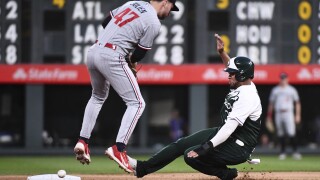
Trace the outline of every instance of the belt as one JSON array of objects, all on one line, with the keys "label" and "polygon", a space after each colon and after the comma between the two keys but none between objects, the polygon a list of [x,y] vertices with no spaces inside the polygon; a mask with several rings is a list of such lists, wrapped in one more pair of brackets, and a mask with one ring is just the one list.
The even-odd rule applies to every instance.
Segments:
[{"label": "belt", "polygon": [[229,139],[233,142],[234,142],[240,146],[243,147],[248,150],[248,152],[252,153],[253,152],[255,148],[253,147],[251,147],[247,145],[242,141],[239,139],[234,138],[234,137],[231,136],[227,139]]},{"label": "belt", "polygon": [[230,136],[229,139],[234,142],[240,146],[244,146],[245,145],[243,141],[240,140]]},{"label": "belt", "polygon": [[236,139],[235,143],[239,145],[240,146],[244,146],[244,144],[241,140],[237,139]]},{"label": "belt", "polygon": [[[116,50],[117,46],[110,43],[107,43],[103,46],[114,50]],[[100,45],[102,44],[97,42],[99,41],[97,40],[94,42],[97,43],[99,45]]]}]

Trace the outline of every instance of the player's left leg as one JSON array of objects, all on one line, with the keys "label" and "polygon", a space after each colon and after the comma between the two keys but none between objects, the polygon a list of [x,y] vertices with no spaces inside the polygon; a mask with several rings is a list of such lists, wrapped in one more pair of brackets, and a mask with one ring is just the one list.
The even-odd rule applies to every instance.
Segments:
[{"label": "player's left leg", "polygon": [[298,149],[296,135],[296,125],[294,119],[294,113],[292,112],[288,112],[287,116],[287,120],[286,129],[290,142],[290,144],[292,148],[293,154],[292,152],[292,157],[297,160],[300,160],[302,157],[300,153],[299,154]]},{"label": "player's left leg", "polygon": [[160,151],[158,152],[149,159],[146,161],[138,161],[137,164],[136,171],[136,175],[137,177],[141,177],[159,170],[167,165],[173,161],[178,157],[184,154],[185,151],[189,148],[207,141],[208,140],[217,133],[218,129],[216,128],[211,128],[213,129],[208,129],[202,130],[186,137],[181,138],[175,142],[172,143],[168,145]]},{"label": "player's left leg", "polygon": [[112,87],[116,91],[126,104],[127,108],[122,118],[121,125],[117,135],[116,142],[122,143],[126,145],[127,144],[136,125],[145,108],[146,105],[141,93],[137,80],[130,69],[125,61],[121,60],[117,65],[116,63],[112,64],[116,67],[113,67],[114,71],[110,76],[118,76],[115,78],[111,78],[110,82]]},{"label": "player's left leg", "polygon": [[109,83],[103,75],[96,67],[95,62],[99,59],[97,55],[98,49],[93,47],[92,46],[88,52],[87,57],[87,67],[89,71],[91,82],[92,90],[92,94],[90,100],[89,100],[85,109],[82,126],[81,128],[79,140],[74,148],[74,152],[76,155],[76,159],[80,161],[80,163],[85,164],[89,164],[91,161],[90,156],[89,145],[89,141],[91,134],[96,122],[97,117],[105,100],[108,97],[110,85]]}]

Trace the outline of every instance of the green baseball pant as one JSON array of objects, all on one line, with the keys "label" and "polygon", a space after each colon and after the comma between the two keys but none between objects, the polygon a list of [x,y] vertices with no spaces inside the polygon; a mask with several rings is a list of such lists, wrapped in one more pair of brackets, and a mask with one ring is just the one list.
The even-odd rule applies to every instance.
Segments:
[{"label": "green baseball pant", "polygon": [[203,143],[209,140],[217,134],[219,128],[212,128],[208,129],[202,130],[186,137],[181,138],[175,142],[168,145],[161,150],[146,161],[138,161],[137,165],[136,172],[137,177],[141,177],[159,170],[167,165],[182,155],[184,155],[184,159],[187,164],[196,170],[208,175],[212,175],[216,176],[220,178],[224,177],[230,170],[226,165],[234,165],[239,164],[245,162],[249,158],[253,148],[248,148],[244,146],[240,146],[236,144],[234,140],[230,139],[227,140],[223,143],[208,152],[204,155],[200,156],[196,158],[188,158],[187,156],[188,152],[197,148]]}]

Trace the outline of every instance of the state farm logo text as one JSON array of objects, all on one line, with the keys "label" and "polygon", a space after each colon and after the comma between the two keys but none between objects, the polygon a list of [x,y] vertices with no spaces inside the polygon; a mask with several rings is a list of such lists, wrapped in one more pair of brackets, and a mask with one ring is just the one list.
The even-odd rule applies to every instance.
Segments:
[{"label": "state farm logo text", "polygon": [[26,69],[22,68],[18,68],[13,74],[13,79],[16,80],[49,80],[53,81],[58,80],[76,80],[78,77],[78,72],[75,70],[63,70],[59,68],[47,69],[49,68],[40,69],[42,68],[28,68]]}]

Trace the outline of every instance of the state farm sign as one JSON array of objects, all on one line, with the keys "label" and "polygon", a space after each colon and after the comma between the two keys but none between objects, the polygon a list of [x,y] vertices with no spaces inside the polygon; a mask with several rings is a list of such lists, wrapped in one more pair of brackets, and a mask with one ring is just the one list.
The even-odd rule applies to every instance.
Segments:
[{"label": "state farm sign", "polygon": [[0,65],[0,83],[10,83],[27,84],[86,84],[90,82],[89,76],[87,70],[85,66],[61,65],[16,65],[12,66],[4,65]]},{"label": "state farm sign", "polygon": [[58,68],[48,69],[31,68],[29,69],[19,68],[13,73],[13,77],[11,77],[15,80],[26,80],[45,81],[60,81],[73,80],[77,80],[78,76],[78,72],[75,70],[62,70]]},{"label": "state farm sign", "polygon": [[318,68],[310,68],[312,69],[305,68],[301,68],[299,72],[297,74],[297,78],[300,80],[320,80],[320,67]]},{"label": "state farm sign", "polygon": [[[228,73],[223,71],[224,66],[220,64],[189,64],[176,66],[172,65],[159,65],[143,64],[141,68],[138,72],[138,83],[142,85],[145,84],[156,85],[199,84],[228,84]],[[85,65],[39,65],[30,64],[26,65],[0,65],[0,84],[85,84],[90,85],[90,77],[87,69]],[[320,65],[287,65],[257,65],[255,68],[255,76],[253,81],[257,84],[275,84],[279,82],[279,74],[282,72],[286,72],[289,76],[290,83],[295,84],[316,84],[320,85]]]},{"label": "state farm sign", "polygon": [[137,74],[138,78],[138,79],[143,80],[172,80],[174,72],[171,70],[160,70],[152,68],[150,69],[145,70],[143,69],[139,70]]}]

